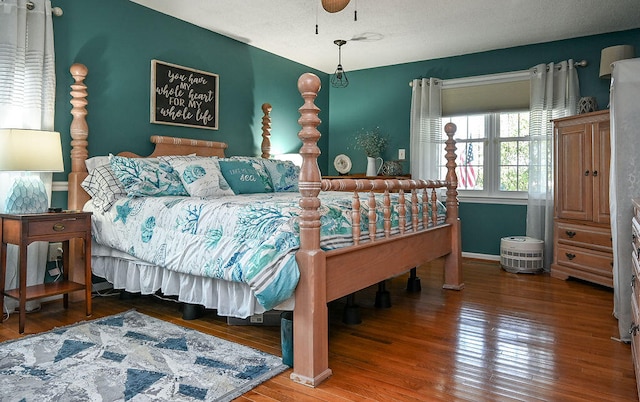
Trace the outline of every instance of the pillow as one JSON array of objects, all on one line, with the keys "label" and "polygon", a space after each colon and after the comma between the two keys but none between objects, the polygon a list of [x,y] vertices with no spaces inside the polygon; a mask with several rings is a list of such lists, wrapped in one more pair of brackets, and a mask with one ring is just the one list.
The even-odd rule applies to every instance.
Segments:
[{"label": "pillow", "polygon": [[233,156],[227,159],[224,158],[219,160],[231,160],[249,162],[256,171],[265,187],[265,192],[274,192],[272,181],[271,183],[271,178],[264,165],[263,162],[264,159],[260,157],[238,156]]},{"label": "pillow", "polygon": [[275,192],[295,192],[299,191],[298,187],[298,183],[300,171],[300,168],[290,161],[286,161],[269,159],[263,159],[262,163],[270,176],[271,181]]},{"label": "pillow", "polygon": [[251,162],[244,160],[219,160],[220,169],[223,175],[235,194],[242,194],[259,193],[272,192],[272,190],[267,188],[263,179],[258,172],[255,167]]},{"label": "pillow", "polygon": [[192,161],[183,159],[174,159],[169,162],[178,174],[189,195],[196,197],[217,197],[230,195],[234,195],[234,191],[230,187],[222,175],[219,164],[217,159],[213,158],[203,157]]},{"label": "pillow", "polygon": [[188,195],[178,175],[168,163],[155,158],[130,158],[118,156],[113,156],[110,161],[110,165],[118,179],[123,185],[129,196],[184,196]]},{"label": "pillow", "polygon": [[111,155],[107,156],[96,156],[85,160],[85,166],[86,166],[89,173],[91,173],[96,167],[104,165],[109,164],[110,157]]},{"label": "pillow", "polygon": [[127,196],[127,192],[122,184],[115,175],[109,164],[95,167],[87,177],[81,182],[81,187],[90,195],[95,206],[104,212],[108,211],[118,198],[122,198]]}]

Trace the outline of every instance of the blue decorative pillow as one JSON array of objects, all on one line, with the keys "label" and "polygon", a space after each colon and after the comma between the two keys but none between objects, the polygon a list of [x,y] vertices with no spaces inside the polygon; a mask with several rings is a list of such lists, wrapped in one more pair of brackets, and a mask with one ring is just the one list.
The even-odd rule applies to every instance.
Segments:
[{"label": "blue decorative pillow", "polygon": [[250,163],[256,171],[265,187],[265,192],[272,192],[274,191],[270,176],[262,162],[264,159],[260,157],[238,156],[233,156],[229,158],[221,159],[222,160],[231,160],[242,161]]},{"label": "blue decorative pillow", "polygon": [[261,176],[251,162],[242,160],[219,160],[220,169],[225,179],[235,194],[246,194],[272,192],[272,190],[267,188]]},{"label": "blue decorative pillow", "polygon": [[217,158],[202,157],[193,160],[175,159],[169,162],[178,174],[184,186],[190,195],[196,197],[217,197],[231,195],[235,194],[222,175]]},{"label": "blue decorative pillow", "polygon": [[113,156],[110,161],[110,165],[119,181],[122,183],[129,196],[185,196],[189,194],[184,187],[176,171],[167,163],[154,158],[130,158],[118,156]]},{"label": "blue decorative pillow", "polygon": [[298,192],[298,185],[300,170],[293,162],[287,161],[268,159],[263,159],[262,162],[270,176],[273,187],[275,192]]}]

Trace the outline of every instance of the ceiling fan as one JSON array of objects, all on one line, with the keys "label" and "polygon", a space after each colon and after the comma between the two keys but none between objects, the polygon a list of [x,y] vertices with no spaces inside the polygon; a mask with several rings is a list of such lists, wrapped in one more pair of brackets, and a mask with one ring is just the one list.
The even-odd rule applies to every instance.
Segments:
[{"label": "ceiling fan", "polygon": [[321,0],[322,5],[325,10],[330,13],[334,13],[338,12],[342,10],[349,4],[350,0]]}]

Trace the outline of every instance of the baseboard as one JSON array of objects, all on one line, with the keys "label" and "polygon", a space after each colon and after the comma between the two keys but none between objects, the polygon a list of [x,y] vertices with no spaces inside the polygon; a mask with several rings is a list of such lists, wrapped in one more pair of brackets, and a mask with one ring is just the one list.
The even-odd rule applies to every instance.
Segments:
[{"label": "baseboard", "polygon": [[500,261],[500,256],[498,255],[493,255],[477,253],[467,252],[462,252],[462,257],[465,258],[494,261]]}]

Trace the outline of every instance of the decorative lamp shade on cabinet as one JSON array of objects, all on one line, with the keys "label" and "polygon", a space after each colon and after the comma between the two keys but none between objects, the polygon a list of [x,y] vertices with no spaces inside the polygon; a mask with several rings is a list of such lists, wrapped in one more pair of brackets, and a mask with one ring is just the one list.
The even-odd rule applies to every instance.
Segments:
[{"label": "decorative lamp shade on cabinet", "polygon": [[[60,133],[48,131],[17,129],[0,129],[0,171],[27,172],[59,172],[64,170]],[[38,175],[24,175],[16,178],[8,193],[5,205],[5,212],[18,214],[27,213],[41,213],[47,211],[49,204],[47,193],[44,184]]]},{"label": "decorative lamp shade on cabinet", "polygon": [[618,46],[613,46],[602,49],[601,54],[600,70],[599,74],[600,78],[604,78],[608,79],[611,78],[612,68],[612,63],[620,60],[632,58],[634,57],[634,47],[630,45],[616,45]]}]

